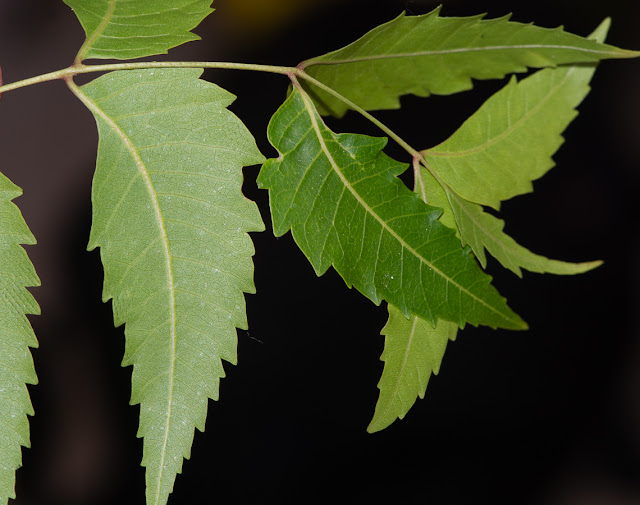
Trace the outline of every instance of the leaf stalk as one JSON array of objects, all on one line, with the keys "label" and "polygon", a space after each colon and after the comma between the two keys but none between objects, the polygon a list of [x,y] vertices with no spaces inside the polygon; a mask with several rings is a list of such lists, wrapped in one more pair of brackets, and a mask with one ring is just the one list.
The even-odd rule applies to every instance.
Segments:
[{"label": "leaf stalk", "polygon": [[254,71],[272,73],[290,76],[301,74],[300,70],[294,67],[226,62],[211,62],[171,61],[162,62],[154,61],[142,62],[89,65],[76,64],[66,68],[56,71],[0,86],[0,94],[32,85],[59,79],[64,79],[78,75],[99,72],[106,72],[120,70],[129,70],[159,68],[211,68]]}]

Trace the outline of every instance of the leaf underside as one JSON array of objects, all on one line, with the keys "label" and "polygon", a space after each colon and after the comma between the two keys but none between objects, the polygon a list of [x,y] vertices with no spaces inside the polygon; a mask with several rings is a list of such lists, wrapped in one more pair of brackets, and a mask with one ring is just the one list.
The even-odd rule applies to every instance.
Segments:
[{"label": "leaf underside", "polygon": [[325,126],[308,96],[296,89],[274,115],[268,129],[269,140],[282,156],[267,161],[260,172],[258,183],[269,191],[274,233],[279,236],[291,229],[295,241],[321,276],[332,264],[348,286],[354,286],[377,305],[383,299],[396,306],[407,316],[411,313],[433,323],[440,317],[463,326],[467,323],[517,329],[526,327],[525,323],[508,308],[504,300],[490,284],[490,278],[482,272],[473,258],[464,252],[453,231],[437,221],[441,211],[427,205],[397,178],[406,167],[381,153],[387,139],[350,134],[336,135]]},{"label": "leaf underside", "polygon": [[381,333],[385,336],[385,347],[381,358],[385,363],[382,375],[378,385],[380,392],[374,415],[367,429],[370,433],[382,430],[398,419],[403,419],[418,397],[424,398],[429,379],[432,373],[438,374],[448,340],[455,340],[458,328],[455,324],[444,320],[439,320],[435,328],[425,320],[413,315],[408,319],[395,307],[388,305],[389,319]]},{"label": "leaf underside", "polygon": [[155,0],[151,2],[146,0],[63,0],[76,14],[86,34],[86,40],[78,54],[79,61],[89,58],[108,59],[130,59],[167,53],[169,49],[190,41],[199,40],[199,37],[191,32],[204,18],[212,12],[211,6],[212,0]]},{"label": "leaf underside", "polygon": [[[521,276],[521,267],[533,272],[569,275],[585,272],[599,266],[601,262],[570,263],[549,259],[528,251],[503,232],[505,222],[483,211],[482,206],[468,200],[479,201],[497,208],[500,201],[532,189],[531,181],[545,173],[553,164],[551,157],[562,143],[561,133],[576,115],[575,107],[586,97],[596,64],[583,65],[542,70],[519,82],[513,80],[488,100],[447,140],[435,148],[424,151],[427,166],[438,175],[437,180],[423,166],[418,174],[416,187],[430,203],[443,209],[443,219],[450,223],[454,217],[463,245],[470,245],[482,266],[486,266],[485,248],[506,268]],[[606,19],[590,36],[603,42],[610,24]]]},{"label": "leaf underside", "polygon": [[34,268],[21,244],[35,244],[35,239],[26,224],[19,210],[11,201],[22,194],[21,190],[0,173],[0,505],[6,505],[9,498],[15,498],[15,470],[21,466],[21,446],[30,447],[28,416],[34,414],[26,384],[37,384],[37,379],[32,357],[28,347],[38,347],[37,339],[25,314],[40,314],[40,309],[34,298],[25,288],[41,285]]},{"label": "leaf underside", "polygon": [[500,209],[500,202],[533,190],[532,182],[543,175],[554,166],[552,156],[563,143],[562,133],[577,115],[575,108],[581,103],[590,90],[589,83],[595,69],[593,65],[544,69],[519,82],[514,77],[506,86],[491,97],[450,137],[439,145],[424,151],[428,164],[450,188],[467,200]]},{"label": "leaf underside", "polygon": [[[560,28],[550,29],[509,21],[509,16],[486,20],[483,15],[468,17],[440,17],[438,8],[430,13],[419,16],[401,16],[372,30],[353,43],[341,49],[303,62],[301,66],[312,76],[366,110],[395,109],[400,107],[399,97],[408,94],[427,96],[431,94],[448,95],[472,88],[472,79],[486,79],[501,78],[510,73],[525,71],[529,68],[552,67],[563,64],[581,62],[593,62],[606,58],[636,57],[639,53],[619,49],[565,32]],[[343,102],[321,90],[312,88],[314,98],[321,114],[343,115],[348,108]]]},{"label": "leaf underside", "polygon": [[204,430],[208,398],[217,399],[219,379],[224,376],[221,359],[236,363],[236,328],[247,328],[243,292],[254,293],[252,256],[255,250],[247,232],[264,230],[257,206],[241,194],[242,167],[264,161],[246,127],[226,108],[235,97],[216,85],[198,79],[201,69],[176,69],[114,72],[101,77],[82,87],[85,102],[96,117],[100,137],[96,172],[92,186],[93,218],[89,249],[99,247],[105,270],[103,300],[113,299],[115,325],[125,323],[126,345],[123,366],[133,365],[131,404],[140,403],[140,425],[138,436],[144,437],[143,464],[146,468],[147,504],[165,504],[184,459],[189,457],[195,428]]}]

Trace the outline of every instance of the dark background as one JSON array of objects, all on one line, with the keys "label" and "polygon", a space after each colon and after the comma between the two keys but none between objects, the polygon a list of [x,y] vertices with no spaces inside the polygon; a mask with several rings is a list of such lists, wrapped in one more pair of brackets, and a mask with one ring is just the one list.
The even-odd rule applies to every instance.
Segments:
[{"label": "dark background", "polygon": [[[431,380],[425,400],[419,400],[405,419],[372,436],[365,432],[377,398],[386,310],[348,289],[332,269],[320,280],[288,235],[276,240],[270,233],[254,234],[257,295],[247,296],[250,331],[239,331],[239,366],[227,365],[219,402],[210,402],[206,433],[196,433],[191,459],[187,461],[169,503],[375,503],[607,505],[640,504],[640,353],[638,239],[636,230],[640,153],[640,61],[604,61],[593,79],[593,90],[565,135],[567,141],[555,157],[558,166],[535,185],[535,192],[504,204],[507,232],[534,252],[569,261],[604,259],[605,265],[594,272],[571,278],[526,274],[522,280],[490,263],[495,284],[532,328],[526,333],[469,327],[448,347],[440,374]],[[140,465],[142,441],[136,438],[138,407],[128,406],[131,369],[119,367],[125,343],[122,328],[113,329],[110,304],[101,304],[102,273],[98,253],[85,251],[90,225],[90,190],[97,140],[93,118],[59,81],[6,93],[0,102],[0,169],[25,191],[17,201],[39,244],[27,248],[44,285],[32,290],[42,307],[42,316],[31,318],[41,345],[33,354],[41,384],[30,389],[37,416],[31,419],[33,449],[24,450],[24,467],[18,473],[18,505],[144,504],[144,470]],[[196,30],[205,40],[173,50],[170,59],[221,60],[289,65],[340,47],[405,10],[414,15],[430,11],[435,1],[216,0],[217,11]],[[72,12],[58,0],[0,0],[0,63],[7,83],[68,66],[85,37]],[[639,1],[444,1],[443,15],[502,14],[514,11],[513,19],[588,35],[606,15],[614,18],[608,41],[621,47],[640,49]],[[422,149],[443,140],[503,82],[482,82],[471,92],[448,97],[403,98],[403,110],[376,114],[413,145]],[[269,117],[283,100],[288,82],[281,76],[207,70],[206,76],[239,96],[232,108],[255,134],[259,147],[268,156],[275,155],[264,134]],[[255,187],[256,167],[246,168],[245,194],[257,201],[269,228],[267,195]],[[379,132],[352,113],[329,124],[337,131]],[[390,145],[387,153],[407,162],[405,153]]]}]

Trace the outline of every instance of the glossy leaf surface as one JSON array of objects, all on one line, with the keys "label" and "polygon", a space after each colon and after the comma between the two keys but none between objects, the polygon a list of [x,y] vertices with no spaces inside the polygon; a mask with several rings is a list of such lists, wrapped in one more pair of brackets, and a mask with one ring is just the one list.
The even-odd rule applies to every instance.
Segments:
[{"label": "glossy leaf surface", "polygon": [[280,158],[268,160],[260,172],[258,183],[269,190],[274,233],[279,236],[291,230],[295,241],[321,276],[332,264],[349,286],[354,286],[377,305],[383,298],[406,314],[412,313],[434,324],[439,317],[462,325],[466,323],[518,329],[526,328],[525,323],[507,307],[505,301],[489,283],[491,279],[482,272],[473,258],[464,252],[453,231],[437,221],[441,211],[427,205],[397,178],[406,167],[381,153],[387,139],[350,134],[335,134],[325,126],[308,96],[296,89],[272,118],[268,130],[269,140],[281,154]]}]

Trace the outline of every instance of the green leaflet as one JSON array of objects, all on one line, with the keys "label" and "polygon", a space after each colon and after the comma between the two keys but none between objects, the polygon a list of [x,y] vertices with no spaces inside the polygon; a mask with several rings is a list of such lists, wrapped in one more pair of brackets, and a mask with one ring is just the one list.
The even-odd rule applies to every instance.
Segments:
[{"label": "green leaflet", "polygon": [[[565,32],[561,28],[549,29],[508,21],[509,16],[484,21],[483,16],[439,18],[440,8],[421,16],[401,16],[372,30],[353,43],[339,50],[308,60],[300,65],[312,76],[366,110],[400,108],[399,97],[406,94],[425,96],[432,94],[451,94],[472,88],[472,79],[502,78],[509,73],[526,71],[528,67],[539,68],[577,62],[593,62],[605,58],[637,57],[639,53],[602,44]],[[323,91],[312,88],[320,113],[342,116],[348,108],[345,104]]]},{"label": "green leaflet", "polygon": [[86,39],[77,56],[77,62],[89,58],[114,59],[130,59],[166,53],[169,49],[190,41],[199,40],[198,36],[189,32],[214,10],[210,8],[212,0],[62,0],[74,10],[86,34]]},{"label": "green leaflet", "polygon": [[[488,99],[451,137],[439,145],[423,152],[428,164],[449,187],[465,199],[499,209],[500,202],[514,196],[532,191],[532,181],[544,175],[554,164],[551,157],[564,141],[561,134],[577,114],[575,110],[589,92],[589,83],[595,71],[595,64],[544,69],[519,82],[514,78],[501,90]],[[604,40],[610,24],[606,19],[591,36]]]},{"label": "green leaflet", "polygon": [[571,263],[550,259],[533,253],[518,244],[509,236],[502,232],[505,222],[483,211],[481,206],[467,201],[449,190],[445,189],[459,229],[463,245],[470,245],[483,267],[486,267],[485,248],[505,267],[521,277],[521,267],[533,272],[566,275],[583,273],[599,266],[603,262],[597,261],[578,263]]},{"label": "green leaflet", "polygon": [[[550,167],[552,162],[550,157],[561,142],[562,122],[568,123],[575,114],[573,107],[589,90],[588,83],[595,69],[595,64],[542,70],[517,84],[513,81],[505,88],[489,99],[444,145],[463,145],[459,152],[452,146],[449,158],[431,157],[432,150],[425,151],[428,166],[436,171],[445,182],[436,179],[423,167],[416,172],[416,189],[426,201],[443,209],[442,219],[450,226],[453,214],[463,245],[470,245],[482,266],[486,266],[485,248],[506,268],[521,276],[521,268],[536,272],[568,275],[582,273],[599,266],[601,262],[570,263],[549,259],[528,251],[503,232],[505,222],[485,212],[481,206],[468,201],[459,195],[475,191],[466,181],[473,180],[477,188],[484,185],[483,199],[486,203],[492,190],[501,190],[494,193],[499,200],[517,187],[531,187],[530,179],[538,167]],[[509,113],[518,107],[524,103],[530,114],[518,115],[515,127],[507,128]],[[603,42],[610,24],[609,20],[605,20],[590,36]],[[464,140],[466,133],[487,148],[475,152]],[[491,142],[482,143],[483,136],[491,138]],[[531,141],[532,131],[535,136],[535,142]],[[520,149],[519,157],[512,154]],[[447,184],[454,184],[455,192]],[[555,92],[540,92],[551,89]],[[439,164],[444,159],[448,164]],[[497,130],[497,135],[490,133]]]},{"label": "green leaflet", "polygon": [[21,446],[30,447],[28,416],[34,414],[26,384],[37,384],[37,379],[29,347],[37,347],[38,343],[31,326],[25,314],[40,314],[40,309],[33,296],[24,288],[41,285],[31,262],[20,244],[35,244],[35,239],[26,224],[19,210],[11,201],[22,194],[22,190],[8,180],[4,175],[0,174],[0,394],[0,505],[6,505],[9,498],[15,498],[15,470],[21,466]]},{"label": "green leaflet", "polygon": [[332,264],[348,286],[354,286],[377,305],[384,298],[407,315],[412,313],[430,322],[443,318],[464,326],[465,322],[522,330],[527,325],[507,307],[505,301],[489,283],[491,278],[482,272],[473,258],[464,252],[453,231],[437,221],[441,211],[427,205],[396,177],[406,167],[381,153],[387,139],[350,134],[336,135],[325,126],[308,96],[296,88],[272,118],[268,128],[268,138],[282,156],[266,161],[257,180],[260,186],[269,190],[274,233],[279,236],[291,229],[295,241],[321,276]]},{"label": "green leaflet", "polygon": [[518,276],[522,276],[521,268],[538,273],[549,273],[561,275],[570,275],[583,273],[599,266],[603,262],[597,261],[578,263],[572,263],[549,259],[533,253],[522,246],[502,231],[505,225],[504,221],[484,212],[481,206],[467,201],[447,188],[443,188],[437,181],[425,168],[421,167],[417,180],[416,189],[417,193],[422,185],[425,189],[426,201],[443,209],[443,213],[440,220],[450,226],[451,221],[459,234],[463,245],[469,245],[483,267],[486,267],[485,248],[506,268],[512,271]]},{"label": "green leaflet", "polygon": [[235,97],[217,86],[198,79],[201,69],[156,70],[112,72],[74,91],[95,115],[100,135],[97,166],[92,189],[93,217],[89,249],[99,247],[105,270],[103,300],[113,299],[115,325],[126,323],[126,347],[123,365],[134,365],[131,404],[141,403],[139,436],[144,437],[143,464],[146,468],[147,504],[165,504],[184,459],[189,457],[195,427],[204,431],[208,398],[217,399],[219,378],[224,376],[221,359],[236,363],[236,327],[247,328],[243,292],[254,293],[252,256],[255,250],[247,232],[264,230],[257,206],[241,194],[242,167],[264,161],[246,127],[226,108]]},{"label": "green leaflet", "polygon": [[465,199],[499,209],[501,201],[533,190],[531,182],[545,174],[554,164],[551,157],[563,142],[561,133],[577,115],[575,108],[589,92],[588,84],[594,71],[592,66],[573,66],[542,70],[518,83],[513,79],[501,90],[488,99],[452,136],[441,144],[423,152],[429,165],[445,183]]},{"label": "green leaflet", "polygon": [[397,308],[388,305],[389,319],[381,333],[385,336],[385,347],[381,358],[385,363],[382,376],[378,384],[380,394],[372,421],[366,430],[371,433],[382,430],[394,422],[396,418],[403,419],[414,403],[417,397],[424,398],[427,386],[431,373],[438,374],[448,340],[455,340],[458,328],[455,324],[444,320],[439,320],[435,328],[427,322],[413,315],[407,320]]}]

